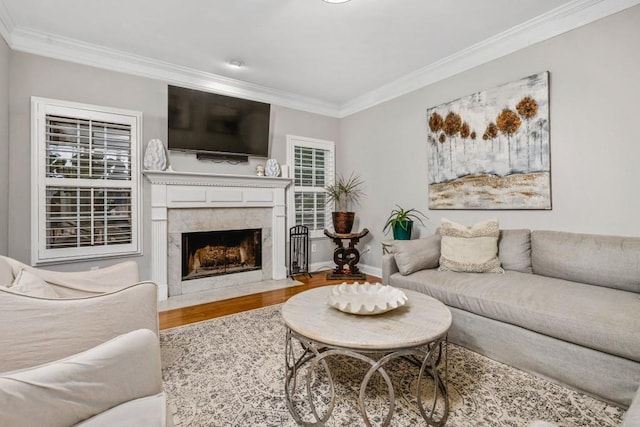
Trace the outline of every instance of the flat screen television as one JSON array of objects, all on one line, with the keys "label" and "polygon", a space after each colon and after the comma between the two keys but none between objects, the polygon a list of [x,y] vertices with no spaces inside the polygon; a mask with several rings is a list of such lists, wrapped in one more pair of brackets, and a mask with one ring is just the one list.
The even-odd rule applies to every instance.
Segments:
[{"label": "flat screen television", "polygon": [[270,104],[168,85],[168,149],[199,153],[198,156],[227,159],[246,160],[247,156],[268,157],[269,141]]}]

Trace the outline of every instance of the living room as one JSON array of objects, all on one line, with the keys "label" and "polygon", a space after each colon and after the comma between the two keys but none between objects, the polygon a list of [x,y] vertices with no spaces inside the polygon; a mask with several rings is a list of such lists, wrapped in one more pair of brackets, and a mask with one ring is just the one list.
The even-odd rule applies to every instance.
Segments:
[{"label": "living room", "polygon": [[[430,219],[413,233],[415,238],[434,234],[444,217],[468,226],[494,216],[502,229],[547,230],[617,236],[640,237],[640,226],[636,219],[640,210],[633,172],[640,150],[635,126],[640,88],[636,71],[639,65],[640,7],[636,1],[574,1],[572,13],[560,14],[525,33],[513,32],[480,49],[459,52],[432,68],[389,85],[385,82],[365,96],[341,104],[321,105],[286,98],[271,102],[270,157],[287,166],[287,135],[335,142],[335,171],[347,175],[355,171],[364,183],[365,196],[356,207],[356,229],[366,228],[371,232],[362,242],[361,270],[373,276],[382,277],[382,242],[391,238],[382,232],[386,218],[395,205],[422,210]],[[33,237],[31,132],[31,97],[38,97],[142,112],[141,153],[150,139],[168,140],[168,86],[208,87],[192,75],[169,79],[170,72],[159,70],[156,78],[140,63],[122,63],[107,49],[80,52],[72,52],[65,39],[28,38],[9,13],[11,2],[0,2],[0,126],[0,254],[31,265],[35,245]],[[551,210],[428,210],[426,135],[426,109],[544,71],[549,71],[551,190]],[[154,278],[151,183],[140,173],[141,193],[140,253],[126,258],[94,258],[73,262],[42,264],[43,268],[65,272],[104,269],[117,261],[130,260],[137,264],[142,281]],[[209,174],[228,174],[256,177],[256,166],[264,163],[266,158],[250,159],[249,163],[233,164],[197,160],[193,154],[169,151],[168,162],[175,171]],[[312,271],[332,266],[334,243],[325,237],[311,239],[315,250],[310,253]],[[357,0],[343,4],[330,7],[354,6]],[[217,92],[214,82],[209,91]]]}]

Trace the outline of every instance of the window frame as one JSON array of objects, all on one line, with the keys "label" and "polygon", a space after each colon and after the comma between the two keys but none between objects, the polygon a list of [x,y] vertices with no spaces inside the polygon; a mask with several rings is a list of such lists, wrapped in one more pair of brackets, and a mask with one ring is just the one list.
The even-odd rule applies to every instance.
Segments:
[{"label": "window frame", "polygon": [[[288,202],[288,212],[287,219],[288,229],[296,225],[302,225],[296,223],[295,200],[296,193],[304,191],[327,192],[323,188],[317,187],[295,186],[295,148],[299,147],[311,149],[325,150],[329,152],[329,165],[325,165],[325,186],[332,185],[335,181],[335,143],[332,141],[291,135],[287,135],[287,163],[289,164],[292,181],[291,187],[289,186],[287,198]],[[332,203],[324,206],[325,214],[325,223],[323,229],[315,229],[309,228],[309,237],[313,239],[324,237],[324,228],[331,228],[331,213],[333,209]]]},{"label": "window frame", "polygon": [[[141,164],[142,112],[38,97],[31,97],[31,104],[31,240],[31,259],[32,265],[79,261],[114,257],[142,255],[142,202]],[[47,248],[47,233],[46,229],[47,211],[47,186],[60,185],[61,181],[67,178],[55,178],[47,177],[47,115],[58,115],[84,120],[98,121],[131,126],[130,141],[130,180],[91,179],[93,185],[87,185],[88,179],[82,178],[69,178],[77,184],[68,186],[72,189],[88,189],[104,188],[105,190],[126,188],[130,193],[131,217],[131,242],[111,245],[81,246],[57,248]],[[96,219],[92,212],[91,219]]]}]

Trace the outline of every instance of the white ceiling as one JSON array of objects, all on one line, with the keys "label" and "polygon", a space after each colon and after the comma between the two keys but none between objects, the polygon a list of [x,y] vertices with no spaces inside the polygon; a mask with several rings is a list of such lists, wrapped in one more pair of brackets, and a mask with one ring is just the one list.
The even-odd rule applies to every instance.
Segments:
[{"label": "white ceiling", "polygon": [[[14,49],[145,75],[184,85],[253,98],[332,115],[343,116],[408,91],[636,4],[638,0],[354,0],[341,4],[329,4],[319,0],[112,0],[0,0],[0,32]],[[230,60],[242,60],[246,66],[238,70],[228,66]]]}]

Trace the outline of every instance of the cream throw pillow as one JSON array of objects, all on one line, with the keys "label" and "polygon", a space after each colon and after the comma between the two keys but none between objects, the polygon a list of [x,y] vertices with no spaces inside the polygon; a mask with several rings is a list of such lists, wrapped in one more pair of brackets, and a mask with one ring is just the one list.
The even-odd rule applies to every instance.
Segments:
[{"label": "cream throw pillow", "polygon": [[440,233],[442,237],[441,245],[440,270],[446,271],[469,272],[483,272],[503,273],[498,256],[498,247],[499,229],[498,220],[494,218],[475,224],[470,227],[442,218],[442,224],[440,228]]},{"label": "cream throw pillow", "polygon": [[21,269],[13,282],[9,288],[13,291],[32,296],[44,298],[50,298],[57,299],[59,296],[51,285],[46,282],[39,277],[25,269]]}]

